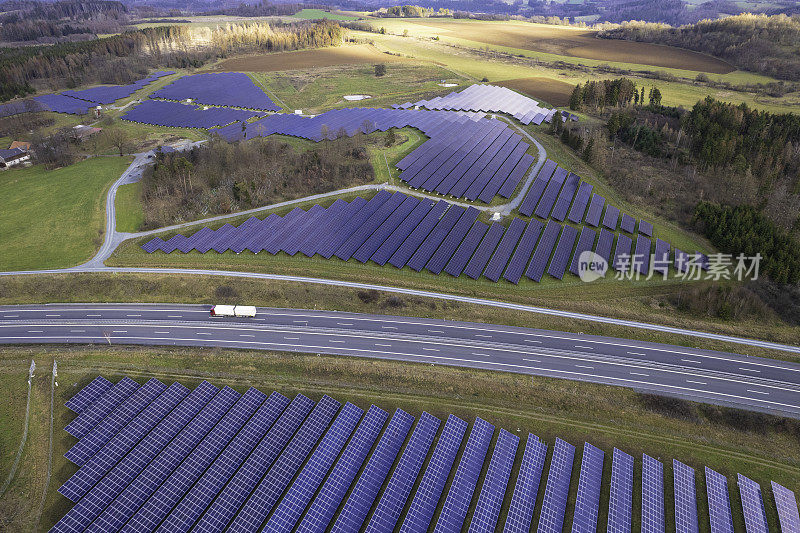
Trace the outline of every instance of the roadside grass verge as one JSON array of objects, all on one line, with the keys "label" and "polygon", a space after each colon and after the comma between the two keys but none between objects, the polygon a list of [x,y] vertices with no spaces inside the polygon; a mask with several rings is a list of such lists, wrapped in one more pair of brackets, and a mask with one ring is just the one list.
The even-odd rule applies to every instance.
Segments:
[{"label": "roadside grass verge", "polygon": [[[737,412],[685,402],[662,409],[648,398],[627,389],[487,371],[354,358],[197,348],[71,347],[53,346],[28,348],[0,347],[0,369],[14,368],[8,372],[24,384],[25,376],[16,363],[35,357],[40,368],[50,368],[53,358],[58,359],[60,387],[56,388],[53,478],[47,496],[41,528],[49,528],[72,506],[56,489],[77,469],[62,456],[75,440],[62,430],[74,416],[63,403],[99,373],[114,381],[127,374],[141,383],[153,376],[168,384],[176,380],[191,388],[204,379],[218,386],[228,385],[243,393],[250,386],[269,392],[275,390],[290,397],[302,392],[316,401],[325,393],[343,402],[350,401],[365,409],[374,404],[390,412],[399,407],[418,417],[424,410],[443,420],[450,412],[471,423],[478,416],[521,437],[520,456],[528,433],[540,436],[551,447],[558,436],[578,447],[573,475],[577,477],[583,440],[590,442],[606,452],[608,463],[614,446],[634,455],[638,465],[644,452],[665,463],[665,474],[670,474],[672,457],[695,467],[701,493],[703,465],[725,474],[732,485],[738,471],[761,483],[770,524],[778,527],[768,481],[774,480],[797,492],[800,488],[800,443],[797,438],[797,421],[743,414],[738,420]],[[38,504],[43,486],[39,481],[27,487],[17,483],[6,497],[16,499],[22,510],[11,518],[12,530],[30,530],[30,522],[23,521]],[[47,459],[47,432],[38,431],[30,435],[30,447],[20,471],[31,472],[30,481],[41,479]],[[43,371],[39,377],[37,402],[49,408],[49,375]],[[671,482],[665,484],[668,523],[674,520]],[[31,424],[47,428],[48,408],[37,411]],[[570,489],[568,513],[574,506],[577,478]],[[741,508],[732,504],[736,525],[742,526]],[[640,492],[634,491],[634,517],[641,508]],[[600,509],[600,525],[607,521],[607,506]],[[25,394],[18,386],[12,394]],[[610,482],[607,468],[603,484]],[[764,422],[760,427],[752,426],[753,421]]]},{"label": "roadside grass verge", "polygon": [[144,221],[144,215],[141,202],[142,186],[141,182],[133,183],[122,185],[118,188],[115,201],[116,221],[116,228],[118,232],[135,232],[139,231]]},{"label": "roadside grass verge", "polygon": [[9,170],[0,174],[0,196],[3,200],[3,207],[0,211],[0,270],[13,270],[59,268],[73,266],[87,260],[101,244],[105,228],[105,193],[112,182],[117,179],[130,163],[130,158],[108,157],[97,157],[55,170],[49,171],[38,165],[29,168]]}]

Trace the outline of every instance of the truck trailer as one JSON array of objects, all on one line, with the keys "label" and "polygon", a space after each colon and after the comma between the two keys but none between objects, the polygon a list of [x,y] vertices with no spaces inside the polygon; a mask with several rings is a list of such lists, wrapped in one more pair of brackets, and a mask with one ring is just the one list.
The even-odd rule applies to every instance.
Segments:
[{"label": "truck trailer", "polygon": [[211,307],[210,315],[213,316],[246,317],[251,318],[256,316],[256,306],[228,305],[215,305]]}]

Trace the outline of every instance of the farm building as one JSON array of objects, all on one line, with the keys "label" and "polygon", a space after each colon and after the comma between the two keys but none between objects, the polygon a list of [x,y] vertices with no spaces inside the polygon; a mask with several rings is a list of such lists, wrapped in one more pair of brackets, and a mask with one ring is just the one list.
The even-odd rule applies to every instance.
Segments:
[{"label": "farm building", "polygon": [[16,148],[0,150],[0,168],[6,168],[20,164],[30,159],[30,155],[27,150],[18,147]]}]

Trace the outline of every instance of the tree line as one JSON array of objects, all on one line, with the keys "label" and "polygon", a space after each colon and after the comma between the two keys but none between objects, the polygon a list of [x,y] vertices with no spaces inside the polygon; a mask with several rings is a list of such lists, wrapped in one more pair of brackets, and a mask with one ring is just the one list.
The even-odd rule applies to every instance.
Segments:
[{"label": "tree line", "polygon": [[37,46],[0,49],[0,100],[4,101],[14,97],[30,94],[33,89],[57,90],[92,83],[129,83],[140,78],[151,68],[179,68],[196,67],[213,58],[225,57],[230,54],[263,51],[271,52],[336,45],[342,42],[342,28],[333,21],[316,22],[228,24],[214,28],[179,26],[157,27],[125,32],[119,35],[84,42],[62,43],[49,46]]},{"label": "tree line", "polygon": [[386,8],[382,8],[372,13],[373,16],[388,18],[404,18],[408,17],[417,18],[442,17],[449,17],[453,15],[452,10],[441,7],[437,9],[433,8],[424,7],[416,5],[398,5]]},{"label": "tree line", "polygon": [[708,202],[700,202],[696,207],[693,220],[696,227],[706,235],[715,247],[725,252],[735,254],[742,253],[750,258],[758,253],[762,256],[760,271],[779,283],[789,283],[796,284],[800,279],[800,247],[792,237],[778,228],[754,207],[744,205],[736,206],[720,205]]},{"label": "tree line", "polygon": [[0,13],[0,42],[29,42],[52,43],[67,39],[91,39],[98,33],[113,33],[121,31],[127,22],[127,10],[121,2],[110,0],[60,0],[52,3],[21,1],[7,2],[3,4],[4,13]]},{"label": "tree line", "polygon": [[648,42],[676,46],[710,54],[728,61],[739,68],[785,80],[800,80],[800,56],[797,52],[797,44],[800,40],[800,18],[787,16],[783,14],[769,16],[765,15],[743,14],[714,20],[702,20],[696,23],[677,27],[661,24],[636,21],[623,22],[620,27],[601,31],[599,37]]}]

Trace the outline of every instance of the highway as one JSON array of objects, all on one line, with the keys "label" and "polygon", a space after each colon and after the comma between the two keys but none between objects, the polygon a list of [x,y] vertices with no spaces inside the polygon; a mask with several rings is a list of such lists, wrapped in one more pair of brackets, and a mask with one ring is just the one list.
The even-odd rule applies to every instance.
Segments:
[{"label": "highway", "polygon": [[495,370],[608,384],[701,401],[800,418],[800,364],[733,354],[621,339],[488,324],[312,310],[259,308],[255,319],[210,317],[210,306],[163,304],[53,304],[22,306],[0,306],[0,344],[52,343],[211,346],[367,357]]}]

